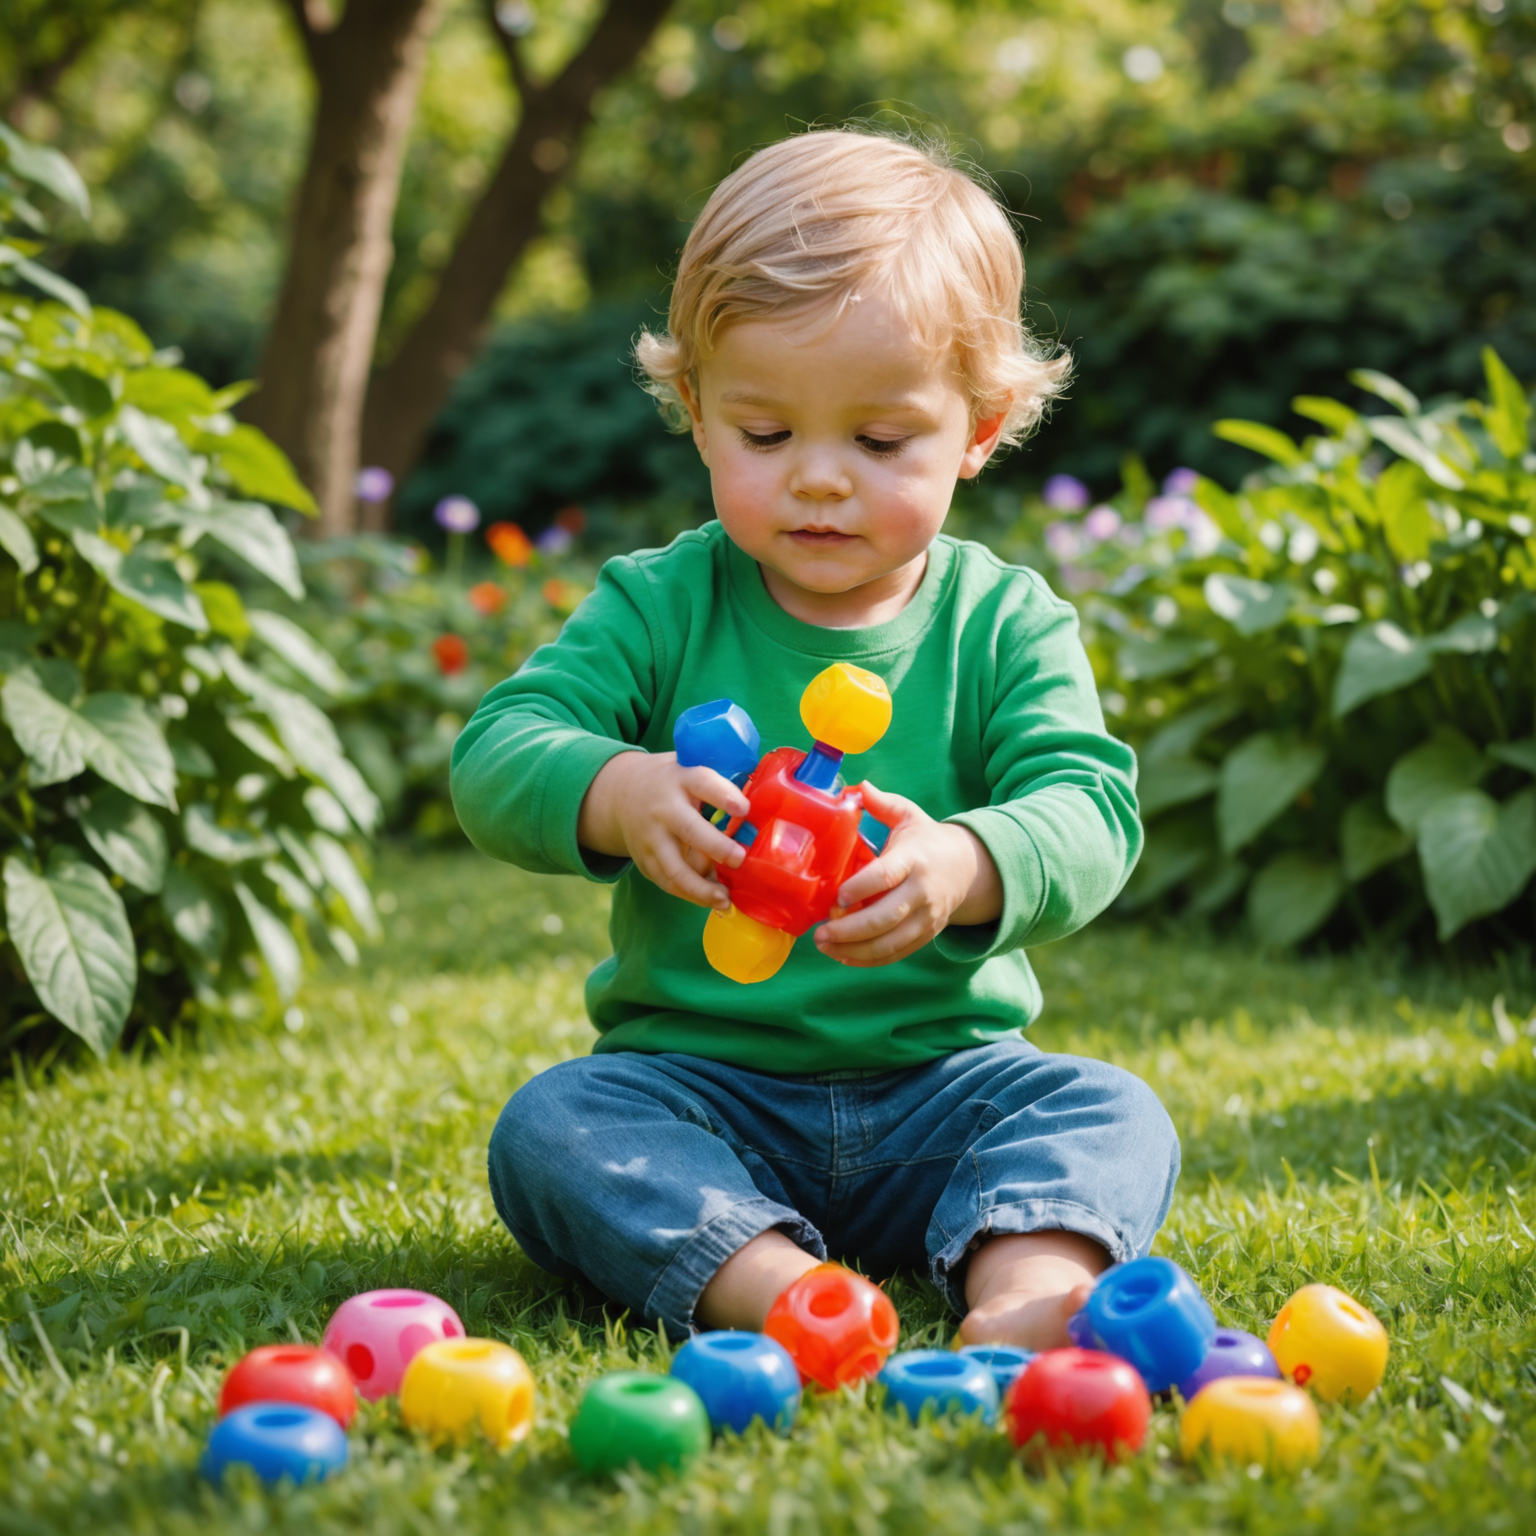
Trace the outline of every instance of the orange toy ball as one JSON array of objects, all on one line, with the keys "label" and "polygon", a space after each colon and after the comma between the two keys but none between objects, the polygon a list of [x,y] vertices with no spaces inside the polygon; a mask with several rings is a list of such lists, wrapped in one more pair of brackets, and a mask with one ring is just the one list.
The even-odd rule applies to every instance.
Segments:
[{"label": "orange toy ball", "polygon": [[219,1398],[219,1413],[221,1418],[235,1409],[255,1402],[280,1402],[310,1407],[333,1417],[344,1429],[356,1414],[356,1389],[352,1375],[341,1360],[320,1348],[304,1345],[279,1344],[258,1347],[244,1356],[226,1375]]},{"label": "orange toy ball", "polygon": [[812,1269],[784,1290],[771,1307],[763,1331],[786,1348],[803,1379],[829,1390],[876,1375],[898,1340],[899,1322],[894,1306],[877,1286],[838,1264],[824,1264]]}]

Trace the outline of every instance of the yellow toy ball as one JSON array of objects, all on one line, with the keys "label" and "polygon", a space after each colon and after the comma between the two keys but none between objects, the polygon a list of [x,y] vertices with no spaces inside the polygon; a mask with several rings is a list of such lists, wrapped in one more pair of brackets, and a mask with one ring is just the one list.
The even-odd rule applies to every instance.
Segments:
[{"label": "yellow toy ball", "polygon": [[1318,1411],[1307,1393],[1287,1383],[1264,1377],[1227,1376],[1213,1381],[1199,1391],[1185,1411],[1180,1428],[1180,1453],[1191,1461],[1203,1447],[1215,1458],[1245,1465],[1259,1464],[1271,1470],[1295,1471],[1314,1464],[1320,1455],[1321,1435]]},{"label": "yellow toy ball", "polygon": [[841,662],[825,669],[809,683],[801,697],[800,716],[814,739],[849,755],[865,752],[882,738],[892,721],[892,702],[885,682],[875,673]]},{"label": "yellow toy ball", "polygon": [[711,911],[706,921],[703,937],[704,955],[715,970],[739,983],[750,984],[770,979],[781,968],[793,947],[794,939],[792,935],[758,922],[733,907],[724,912]]},{"label": "yellow toy ball", "polygon": [[1268,1335],[1268,1345],[1282,1371],[1300,1386],[1307,1386],[1327,1402],[1346,1401],[1359,1405],[1382,1381],[1389,1350],[1388,1334],[1382,1324],[1367,1308],[1340,1290],[1323,1284],[1309,1284],[1298,1290],[1277,1315]]},{"label": "yellow toy ball", "polygon": [[463,1337],[439,1340],[423,1347],[410,1361],[400,1387],[401,1421],[437,1440],[463,1440],[478,1430],[500,1449],[527,1435],[533,1423],[535,1392],[534,1379],[518,1351],[493,1340]]}]

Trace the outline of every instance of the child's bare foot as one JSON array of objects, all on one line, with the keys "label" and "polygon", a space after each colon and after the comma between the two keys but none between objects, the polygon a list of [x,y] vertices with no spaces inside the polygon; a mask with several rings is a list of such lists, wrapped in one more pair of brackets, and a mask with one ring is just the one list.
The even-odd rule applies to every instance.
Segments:
[{"label": "child's bare foot", "polygon": [[1066,1323],[1086,1302],[1095,1278],[1110,1262],[1099,1244],[1080,1235],[1058,1231],[993,1237],[971,1257],[966,1280],[966,1294],[970,1307],[959,1332],[966,1344],[999,1343],[1038,1351],[1069,1345]]}]

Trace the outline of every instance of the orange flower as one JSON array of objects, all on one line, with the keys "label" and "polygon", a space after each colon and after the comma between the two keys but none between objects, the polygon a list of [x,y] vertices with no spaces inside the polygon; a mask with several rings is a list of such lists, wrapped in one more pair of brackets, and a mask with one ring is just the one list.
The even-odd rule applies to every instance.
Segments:
[{"label": "orange flower", "polygon": [[492,524],[487,530],[485,535],[487,543],[496,557],[509,566],[517,568],[527,567],[533,552],[533,545],[519,525],[515,523],[503,521]]},{"label": "orange flower", "polygon": [[587,521],[585,512],[580,506],[572,504],[560,511],[553,520],[556,525],[572,535],[579,535],[585,530]]},{"label": "orange flower", "polygon": [[544,599],[558,612],[568,615],[573,612],[586,594],[584,589],[575,583],[555,578],[551,578],[543,583],[541,590]]},{"label": "orange flower", "polygon": [[452,676],[466,669],[469,662],[469,648],[463,637],[450,633],[439,636],[432,644],[431,650],[440,671],[445,676]]},{"label": "orange flower", "polygon": [[489,617],[494,615],[504,608],[508,600],[508,592],[497,583],[490,581],[482,581],[468,590],[467,597],[472,607],[482,616]]}]

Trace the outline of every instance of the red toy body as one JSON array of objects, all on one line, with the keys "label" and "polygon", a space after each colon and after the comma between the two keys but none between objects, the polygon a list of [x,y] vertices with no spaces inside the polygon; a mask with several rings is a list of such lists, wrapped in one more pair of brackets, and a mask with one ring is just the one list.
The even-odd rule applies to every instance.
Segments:
[{"label": "red toy body", "polygon": [[1056,1449],[1098,1445],[1110,1459],[1141,1449],[1151,1416],[1151,1401],[1142,1377],[1130,1363],[1103,1352],[1069,1348],[1039,1353],[1014,1382],[1006,1400],[1010,1432],[1015,1444],[1022,1448],[1040,1434]]},{"label": "red toy body", "polygon": [[893,1304],[877,1286],[840,1265],[827,1263],[811,1270],[785,1289],[772,1305],[762,1331],[786,1348],[802,1378],[830,1390],[877,1374],[898,1340],[899,1321]]},{"label": "red toy body", "polygon": [[356,1414],[356,1388],[352,1377],[344,1363],[326,1351],[311,1346],[282,1344],[258,1347],[247,1354],[228,1372],[220,1392],[219,1411],[221,1417],[237,1408],[256,1402],[282,1402],[310,1407],[333,1417],[344,1429]]},{"label": "red toy body", "polygon": [[717,866],[717,876],[730,892],[733,906],[756,921],[797,937],[828,917],[841,885],[876,856],[859,831],[865,808],[859,791],[845,788],[833,795],[793,777],[807,753],[784,746],[765,755],[744,788],[752,810],[727,824],[727,834],[746,843],[739,833],[744,824],[753,828],[741,867]]}]

